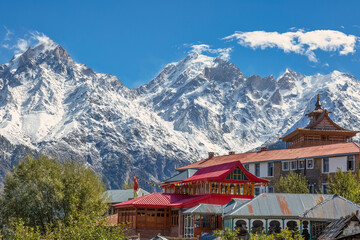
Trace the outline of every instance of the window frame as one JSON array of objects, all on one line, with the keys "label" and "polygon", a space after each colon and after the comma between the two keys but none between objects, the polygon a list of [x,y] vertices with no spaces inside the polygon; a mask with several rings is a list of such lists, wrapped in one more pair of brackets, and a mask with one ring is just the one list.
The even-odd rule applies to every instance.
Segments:
[{"label": "window frame", "polygon": [[[299,170],[305,169],[305,167],[306,161],[304,160],[299,160],[298,165],[298,169],[301,169]],[[303,163],[303,167],[301,167],[301,163],[300,165],[301,161]]]},{"label": "window frame", "polygon": [[[299,169],[298,168],[298,166],[297,161],[290,161],[290,166],[289,166],[291,171]],[[296,167],[294,168],[292,168],[292,164],[295,162],[296,163]]]},{"label": "window frame", "polygon": [[250,172],[250,166],[249,165],[251,164],[243,164],[244,168],[248,171]]},{"label": "window frame", "polygon": [[[321,189],[323,194],[328,194],[328,183],[322,183],[322,189]],[[326,192],[324,192],[324,188],[325,186]]]},{"label": "window frame", "polygon": [[[314,159],[306,159],[306,169],[313,169],[314,167]],[[312,167],[309,167],[309,163],[311,160],[312,164]]]},{"label": "window frame", "polygon": [[[347,158],[347,171],[355,171],[355,156],[353,155],[348,155]],[[349,162],[353,163],[352,164],[352,169],[349,169]],[[352,160],[349,160],[351,156]]]},{"label": "window frame", "polygon": [[[268,162],[267,166],[268,165],[267,177],[274,177],[274,162]],[[271,175],[269,174],[270,170],[271,169],[272,174]]]},{"label": "window frame", "polygon": [[[254,174],[256,177],[260,177],[261,173],[260,167],[260,163],[255,163],[254,170]],[[257,172],[257,166],[258,168],[258,175]]]},{"label": "window frame", "polygon": [[[326,158],[322,158],[322,173],[329,173],[330,170],[329,167],[330,162],[328,157],[324,157]],[[327,161],[327,169],[325,169],[325,165],[324,162]],[[326,170],[328,171],[325,171]]]},{"label": "window frame", "polygon": [[[290,167],[289,165],[289,161],[283,161],[282,164],[282,171],[289,171]],[[286,170],[284,167],[285,163],[287,163],[287,167],[288,166]]]}]

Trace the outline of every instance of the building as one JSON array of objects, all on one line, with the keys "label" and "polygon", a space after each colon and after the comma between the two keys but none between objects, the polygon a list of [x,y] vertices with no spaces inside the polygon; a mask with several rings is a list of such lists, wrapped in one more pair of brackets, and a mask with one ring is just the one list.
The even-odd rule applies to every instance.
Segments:
[{"label": "building", "polygon": [[283,137],[282,140],[286,142],[287,148],[278,150],[268,150],[263,147],[260,151],[235,154],[231,151],[229,155],[219,156],[210,153],[208,158],[199,161],[189,165],[178,168],[179,174],[186,171],[199,169],[222,163],[227,163],[235,161],[241,161],[245,168],[253,174],[258,177],[264,178],[270,181],[270,185],[266,187],[255,187],[255,195],[265,192],[274,192],[274,185],[279,181],[280,176],[284,176],[292,171],[307,177],[308,184],[311,194],[320,191],[326,194],[328,178],[336,172],[338,168],[344,171],[352,171],[359,177],[359,156],[360,144],[352,142],[352,138],[359,132],[344,129],[332,121],[327,110],[321,107],[319,96],[315,106],[315,110],[308,114],[310,118],[310,122],[307,127],[297,129]]},{"label": "building", "polygon": [[338,195],[314,194],[300,194],[264,193],[236,207],[232,210],[225,212],[224,217],[224,225],[232,230],[239,229],[241,237],[245,239],[248,237],[248,233],[259,233],[264,232],[268,234],[276,233],[280,233],[282,229],[289,228],[291,231],[297,229],[303,235],[306,240],[313,239],[317,239],[324,229],[333,221],[349,215],[354,214],[360,210],[360,206]]},{"label": "building", "polygon": [[357,211],[357,213],[339,219],[334,221],[329,225],[328,225],[322,233],[318,238],[318,240],[333,240],[337,239],[352,240],[360,239],[360,220]]},{"label": "building", "polygon": [[[105,193],[108,198],[107,202],[110,206],[110,214],[112,214],[114,213],[114,209],[113,205],[119,203],[124,202],[130,200],[134,198],[134,189],[116,189],[114,190],[109,190],[105,192]],[[144,196],[150,194],[150,193],[140,188],[137,191],[137,196]]]},{"label": "building", "polygon": [[118,223],[130,222],[130,228],[136,233],[140,233],[142,237],[152,237],[160,233],[165,236],[169,236],[176,237],[180,236],[189,237],[200,236],[202,233],[211,232],[217,229],[222,229],[222,221],[221,216],[214,214],[202,214],[197,218],[183,213],[188,209],[192,208],[201,204],[206,204],[225,205],[234,199],[251,200],[254,196],[255,186],[268,184],[267,180],[259,178],[252,174],[244,168],[240,161],[225,163],[202,168],[198,170],[191,176],[183,180],[173,181],[162,185],[164,193],[154,193],[140,197],[121,203],[114,205],[115,211],[118,215]]}]

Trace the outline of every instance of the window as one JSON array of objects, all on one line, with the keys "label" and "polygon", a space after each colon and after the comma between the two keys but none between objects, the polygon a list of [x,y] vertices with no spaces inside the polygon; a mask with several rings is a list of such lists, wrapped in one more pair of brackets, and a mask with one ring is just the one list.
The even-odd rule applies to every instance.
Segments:
[{"label": "window", "polygon": [[309,193],[313,194],[314,192],[315,194],[314,184],[310,184],[308,185]]},{"label": "window", "polygon": [[256,164],[255,165],[255,176],[260,177],[260,164],[258,163]]},{"label": "window", "polygon": [[313,169],[314,165],[313,159],[307,159],[307,169]]},{"label": "window", "polygon": [[304,169],[305,165],[305,161],[304,160],[300,160],[299,163],[298,169],[299,168],[300,169]]},{"label": "window", "polygon": [[290,169],[292,170],[296,170],[297,168],[297,161],[291,161],[290,164]]},{"label": "window", "polygon": [[322,190],[323,194],[327,194],[328,189],[326,188],[328,188],[328,184],[327,183],[323,183],[322,186]]},{"label": "window", "polygon": [[351,155],[347,157],[347,171],[353,171],[354,169],[354,155]]},{"label": "window", "polygon": [[274,188],[271,186],[269,186],[268,189],[268,193],[274,193]]},{"label": "window", "polygon": [[329,171],[329,158],[323,158],[323,169],[322,167],[323,173],[328,173]]},{"label": "window", "polygon": [[274,164],[275,163],[271,162],[269,163],[268,164],[268,177],[270,177],[274,176]]},{"label": "window", "polygon": [[284,171],[288,171],[289,169],[289,162],[282,162],[282,170]]},{"label": "window", "polygon": [[243,165],[246,170],[249,171],[249,164],[245,164]]},{"label": "window", "polygon": [[259,195],[260,193],[260,188],[259,187],[255,187],[255,196]]}]

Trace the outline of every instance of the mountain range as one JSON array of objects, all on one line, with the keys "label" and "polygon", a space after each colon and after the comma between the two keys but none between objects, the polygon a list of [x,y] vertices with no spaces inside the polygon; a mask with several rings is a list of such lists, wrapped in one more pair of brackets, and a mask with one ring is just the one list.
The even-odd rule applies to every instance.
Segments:
[{"label": "mountain range", "polygon": [[271,75],[263,78],[257,75],[245,76],[236,65],[221,59],[193,53],[178,62],[170,63],[150,82],[136,89],[126,88],[116,76],[95,72],[83,64],[75,63],[64,48],[49,40],[13,57],[8,63],[0,65],[0,181],[3,181],[4,174],[28,154],[36,156],[43,154],[62,160],[70,159],[84,163],[102,175],[108,189],[120,188],[122,184],[134,175],[156,182],[163,180],[174,174],[176,168],[207,157],[207,151],[226,155],[228,151],[243,152],[253,150],[261,146],[280,147],[279,138],[297,127],[303,127],[309,122],[305,114],[313,110],[318,93],[324,107],[331,111],[333,120],[341,126],[350,129],[360,129],[360,88],[359,81],[351,75],[336,71],[326,75],[319,74],[306,76],[288,69],[278,78]]}]

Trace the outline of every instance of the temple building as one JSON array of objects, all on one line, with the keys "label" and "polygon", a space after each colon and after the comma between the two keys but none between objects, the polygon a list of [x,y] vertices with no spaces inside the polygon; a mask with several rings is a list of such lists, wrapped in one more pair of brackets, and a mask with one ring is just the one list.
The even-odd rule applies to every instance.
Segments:
[{"label": "temple building", "polygon": [[286,144],[286,148],[297,148],[310,146],[323,145],[338,143],[351,142],[353,137],[360,131],[354,131],[345,129],[333,122],[329,116],[330,111],[329,113],[325,108],[321,107],[320,98],[318,94],[314,110],[308,114],[306,114],[310,119],[309,124],[304,128],[298,128],[294,131],[283,137],[282,139]]},{"label": "temple building", "polygon": [[162,185],[164,193],[154,193],[140,197],[121,203],[114,205],[115,211],[118,215],[118,223],[129,222],[129,227],[136,233],[140,233],[142,237],[152,237],[160,233],[163,235],[176,237],[180,236],[189,237],[199,236],[203,233],[211,232],[217,229],[222,229],[222,217],[214,213],[189,215],[182,212],[201,204],[213,204],[222,206],[228,203],[233,199],[251,200],[254,196],[256,186],[266,185],[268,181],[255,176],[245,169],[239,160],[228,163],[224,163],[202,168],[198,170],[190,177],[186,179],[169,183]]}]

